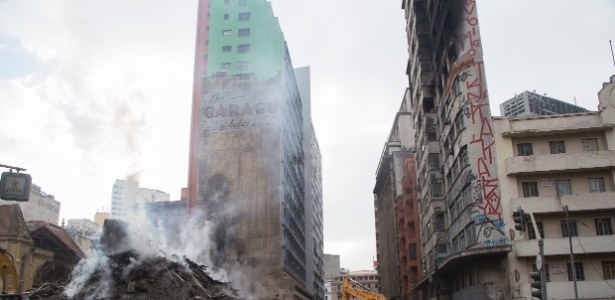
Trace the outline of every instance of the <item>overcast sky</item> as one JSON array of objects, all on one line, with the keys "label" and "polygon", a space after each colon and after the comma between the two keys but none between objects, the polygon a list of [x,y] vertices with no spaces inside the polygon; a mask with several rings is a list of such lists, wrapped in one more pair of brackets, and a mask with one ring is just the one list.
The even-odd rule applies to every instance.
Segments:
[{"label": "overcast sky", "polygon": [[[187,162],[197,1],[126,0],[0,0],[0,163],[27,168],[35,183],[62,203],[61,218],[92,218],[96,211],[109,206],[113,182],[138,171],[142,187],[166,191],[176,200],[187,179]],[[352,270],[371,269],[375,250],[373,194],[376,167],[406,87],[405,67],[407,62],[405,24],[400,1],[364,0],[273,0],[274,12],[279,18],[295,67],[312,66],[312,114],[323,157],[325,252],[341,255],[342,266]],[[477,0],[488,86],[493,115],[499,115],[498,104],[525,90],[530,90],[579,105],[594,110],[597,104],[597,92],[615,71],[608,40],[615,40],[615,2],[607,0],[577,1],[568,0],[530,1]]]}]

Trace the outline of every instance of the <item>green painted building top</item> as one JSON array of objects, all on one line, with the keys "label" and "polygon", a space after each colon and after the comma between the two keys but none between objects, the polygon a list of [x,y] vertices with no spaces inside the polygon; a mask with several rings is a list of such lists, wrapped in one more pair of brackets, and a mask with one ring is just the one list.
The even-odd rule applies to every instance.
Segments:
[{"label": "green painted building top", "polygon": [[207,75],[211,76],[221,72],[232,75],[239,74],[255,74],[259,81],[265,81],[274,77],[283,71],[284,61],[284,36],[280,29],[278,19],[273,14],[271,3],[265,0],[211,0],[210,16]]}]

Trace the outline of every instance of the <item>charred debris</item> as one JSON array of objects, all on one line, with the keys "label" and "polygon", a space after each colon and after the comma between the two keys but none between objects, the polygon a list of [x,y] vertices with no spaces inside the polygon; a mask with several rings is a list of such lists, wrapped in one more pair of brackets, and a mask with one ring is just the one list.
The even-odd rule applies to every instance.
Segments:
[{"label": "charred debris", "polygon": [[200,265],[186,257],[181,258],[175,255],[144,256],[131,249],[126,249],[128,236],[124,224],[120,221],[106,220],[101,239],[101,254],[97,257],[90,258],[79,263],[73,272],[71,282],[51,282],[23,294],[23,298],[31,300],[46,299],[50,300],[79,299],[133,299],[137,300],[178,299],[198,299],[239,300],[237,290],[232,287],[230,283],[218,281],[210,277],[206,266]]}]

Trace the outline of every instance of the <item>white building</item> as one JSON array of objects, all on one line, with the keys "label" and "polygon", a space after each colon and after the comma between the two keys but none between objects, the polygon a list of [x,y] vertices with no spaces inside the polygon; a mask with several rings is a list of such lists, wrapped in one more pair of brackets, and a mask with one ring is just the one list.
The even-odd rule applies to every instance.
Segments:
[{"label": "white building", "polygon": [[170,201],[170,194],[158,190],[142,188],[139,188],[139,183],[135,181],[117,179],[112,190],[111,219],[121,219],[131,214],[136,207],[140,204],[147,203]]},{"label": "white building", "polygon": [[[533,213],[538,231],[544,242],[544,266],[548,299],[574,299],[575,289],[574,276],[579,299],[612,299],[615,283],[615,237],[613,227],[615,216],[615,134],[615,74],[599,93],[600,104],[599,111],[557,115],[516,118],[494,118],[494,129],[497,133],[496,146],[501,193],[513,248],[509,255],[508,279],[512,298],[531,299],[530,272],[536,271],[536,256],[539,250],[536,232],[530,220],[524,233],[513,229],[512,212],[520,207],[526,214]],[[574,255],[574,273],[570,257],[570,242]],[[570,225],[569,230],[564,207],[568,210]]]},{"label": "white building", "polygon": [[59,225],[60,208],[61,206],[60,202],[56,201],[53,195],[43,192],[39,186],[32,184],[30,191],[30,197],[28,202],[20,202],[0,200],[0,205],[15,204],[19,204],[24,216],[25,221],[44,221],[55,225]]},{"label": "white building", "polygon": [[67,228],[72,228],[80,231],[85,234],[90,233],[94,233],[98,231],[99,231],[100,227],[98,224],[91,220],[84,218],[82,219],[69,219],[68,221]]}]

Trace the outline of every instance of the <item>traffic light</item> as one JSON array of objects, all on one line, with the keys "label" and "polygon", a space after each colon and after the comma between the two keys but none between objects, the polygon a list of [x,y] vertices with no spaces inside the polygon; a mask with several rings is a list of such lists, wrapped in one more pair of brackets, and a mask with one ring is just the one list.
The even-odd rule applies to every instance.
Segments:
[{"label": "traffic light", "polygon": [[541,271],[536,271],[538,272],[531,272],[529,273],[530,277],[533,281],[530,283],[531,287],[531,293],[532,297],[540,299],[542,299],[542,286],[541,275]]},{"label": "traffic light", "polygon": [[513,219],[515,223],[515,229],[519,231],[524,232],[526,228],[526,217],[524,211],[520,208],[522,207],[518,207],[516,211],[513,211]]}]

